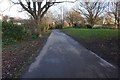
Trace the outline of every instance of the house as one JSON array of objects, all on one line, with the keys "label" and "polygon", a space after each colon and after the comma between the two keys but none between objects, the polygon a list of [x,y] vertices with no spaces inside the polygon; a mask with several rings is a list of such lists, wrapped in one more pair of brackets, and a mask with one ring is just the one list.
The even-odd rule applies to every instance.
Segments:
[{"label": "house", "polygon": [[6,15],[4,16],[3,16],[2,20],[5,21],[9,22],[10,21],[11,21],[15,24],[21,25],[25,23],[25,19],[23,19],[19,17],[11,17],[7,15]]}]

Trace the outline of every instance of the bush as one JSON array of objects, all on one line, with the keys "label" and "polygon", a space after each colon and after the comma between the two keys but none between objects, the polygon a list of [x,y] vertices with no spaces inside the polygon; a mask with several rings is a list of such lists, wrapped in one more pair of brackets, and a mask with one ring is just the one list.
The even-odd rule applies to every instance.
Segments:
[{"label": "bush", "polygon": [[56,25],[49,25],[49,29],[55,29]]},{"label": "bush", "polygon": [[24,26],[22,25],[13,24],[12,22],[2,22],[2,37],[3,41],[5,44],[9,44],[9,43],[23,40],[26,36],[26,30]]},{"label": "bush", "polygon": [[1,41],[3,41],[2,45],[8,45],[16,43],[16,40],[12,38],[7,38],[3,40]]},{"label": "bush", "polygon": [[32,36],[31,34],[31,39],[34,40],[38,38],[38,35],[33,34]]},{"label": "bush", "polygon": [[84,25],[79,23],[75,23],[73,27],[76,28],[85,28],[85,26]]},{"label": "bush", "polygon": [[91,29],[93,27],[89,24],[85,25],[86,27]]},{"label": "bush", "polygon": [[54,27],[57,29],[62,29],[63,28],[62,24],[58,24]]}]

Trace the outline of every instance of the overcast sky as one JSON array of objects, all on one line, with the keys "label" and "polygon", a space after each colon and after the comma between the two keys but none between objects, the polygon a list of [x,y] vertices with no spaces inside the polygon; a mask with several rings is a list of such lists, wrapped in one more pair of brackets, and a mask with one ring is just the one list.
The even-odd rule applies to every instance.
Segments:
[{"label": "overcast sky", "polygon": [[[20,6],[16,5],[12,6],[14,4],[11,4],[9,0],[0,0],[0,14],[7,15],[8,15],[12,17],[17,17],[24,18],[22,19],[28,18],[28,17],[25,11],[24,12],[18,12],[18,9],[20,11]],[[61,5],[65,7],[65,8],[69,10],[70,9],[74,7],[75,5],[75,3],[63,3],[61,4],[57,4],[57,5],[50,8],[51,11],[58,13],[60,13],[61,10],[59,8]],[[76,1],[74,0],[56,0],[59,1]],[[113,1],[115,0],[111,0],[109,1]],[[10,8],[8,7],[13,6]],[[93,1],[95,0],[91,0]],[[99,0],[101,1],[103,0]],[[107,1],[109,0],[105,0]],[[16,1],[17,0],[15,0],[15,1]],[[4,12],[4,10],[5,10],[5,11]]]},{"label": "overcast sky", "polygon": [[[8,15],[12,17],[20,17],[20,18],[23,18],[23,19],[28,18],[28,17],[25,11],[24,12],[17,12],[20,11],[20,6],[17,5],[12,6],[13,4],[11,4],[9,0],[0,0],[0,14],[3,14],[3,15]],[[56,12],[55,11],[58,11],[59,12],[60,10],[58,10],[59,8],[58,7],[62,5],[64,5],[64,7],[67,7],[67,9],[69,9],[72,8],[74,4],[73,3],[68,4],[68,3],[61,4],[52,7],[50,9],[52,9],[52,11]],[[74,1],[74,0],[67,0],[67,1]],[[11,9],[10,6],[12,6]],[[65,0],[66,1],[66,0]]]}]

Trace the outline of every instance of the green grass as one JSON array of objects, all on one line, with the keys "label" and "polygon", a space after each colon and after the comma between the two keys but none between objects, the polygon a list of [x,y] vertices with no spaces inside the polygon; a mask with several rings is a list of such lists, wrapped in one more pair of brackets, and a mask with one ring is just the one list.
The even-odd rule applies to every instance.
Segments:
[{"label": "green grass", "polygon": [[67,29],[62,29],[63,32],[71,36],[76,38],[89,39],[97,39],[95,38],[100,39],[106,39],[111,38],[118,37],[118,30],[112,29],[87,29],[73,28],[65,28]]},{"label": "green grass", "polygon": [[73,28],[68,28],[60,30],[70,36],[77,41],[82,45],[89,50],[90,50],[95,53],[99,56],[106,60],[107,61],[111,63],[113,63],[117,64],[118,62],[118,55],[117,57],[118,49],[118,31],[120,30],[114,29],[89,29]]}]

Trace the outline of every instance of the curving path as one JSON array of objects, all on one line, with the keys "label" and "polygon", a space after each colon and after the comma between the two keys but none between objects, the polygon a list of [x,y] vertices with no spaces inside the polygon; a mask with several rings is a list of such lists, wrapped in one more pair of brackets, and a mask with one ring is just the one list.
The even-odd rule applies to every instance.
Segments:
[{"label": "curving path", "polygon": [[44,46],[42,50],[36,58],[36,60],[30,65],[28,70],[27,70],[23,76],[23,78],[117,78],[118,72],[117,68],[103,59],[96,55],[96,54],[85,48],[80,44],[76,41],[70,37],[63,33],[58,30],[53,30],[47,41],[45,46]]}]

